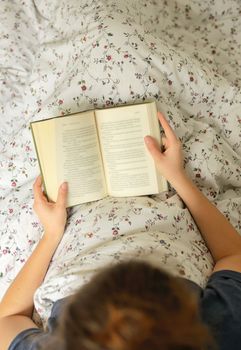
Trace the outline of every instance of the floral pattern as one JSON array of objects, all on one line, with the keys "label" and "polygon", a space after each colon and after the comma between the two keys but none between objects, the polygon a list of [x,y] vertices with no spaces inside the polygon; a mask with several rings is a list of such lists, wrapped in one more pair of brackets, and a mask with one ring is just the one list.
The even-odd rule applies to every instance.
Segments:
[{"label": "floral pattern", "polygon": [[[97,0],[23,0],[3,0],[1,4],[0,23],[0,114],[0,298],[34,248],[42,234],[42,227],[32,209],[33,199],[32,184],[39,171],[29,126],[32,121],[94,108],[144,101],[151,98],[156,99],[159,109],[164,113],[182,141],[187,172],[207,197],[218,207],[241,233],[241,111],[241,15],[241,3],[235,0],[177,0],[172,2],[165,0]],[[35,307],[45,325],[54,301],[73,292],[90,278],[93,272],[106,264],[134,258],[145,259],[178,275],[188,277],[203,287],[211,271],[213,262],[209,253],[191,216],[171,187],[169,192],[150,197],[108,198],[74,207],[70,211],[66,233],[53,258],[45,280],[35,294]]]}]

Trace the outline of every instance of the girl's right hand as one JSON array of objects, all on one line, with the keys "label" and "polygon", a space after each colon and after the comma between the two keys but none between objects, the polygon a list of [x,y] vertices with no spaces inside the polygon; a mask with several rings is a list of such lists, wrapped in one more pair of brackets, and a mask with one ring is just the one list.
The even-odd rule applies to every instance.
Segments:
[{"label": "girl's right hand", "polygon": [[160,150],[160,147],[157,142],[153,137],[149,136],[145,136],[144,140],[146,145],[154,160],[157,168],[161,175],[165,177],[171,184],[181,175],[185,175],[185,172],[183,164],[183,159],[182,146],[181,142],[172,129],[163,115],[158,111],[158,117],[162,127],[165,133],[165,137],[162,138],[163,151]]}]

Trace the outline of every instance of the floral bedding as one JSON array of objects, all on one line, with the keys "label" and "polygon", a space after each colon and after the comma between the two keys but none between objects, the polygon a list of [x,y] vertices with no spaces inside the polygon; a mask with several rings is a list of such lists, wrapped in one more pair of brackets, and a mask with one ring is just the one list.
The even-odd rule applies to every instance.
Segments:
[{"label": "floral bedding", "polygon": [[[2,0],[0,15],[0,256],[0,298],[35,247],[42,234],[42,227],[32,209],[33,199],[32,184],[39,171],[29,126],[31,121],[93,108],[139,102],[152,98],[156,99],[159,110],[163,112],[182,141],[187,172],[201,190],[225,215],[241,233],[241,93],[241,3],[237,0],[178,0],[174,1],[160,0],[68,0]],[[213,261],[190,214],[171,186],[169,191],[156,196],[146,196],[122,198],[106,198],[102,200],[73,207],[70,211],[65,235],[52,260],[44,281],[35,294],[35,307],[45,325],[54,301],[72,293],[90,278],[94,271],[106,264],[133,258],[145,259],[178,275],[189,278],[203,286],[211,272]]]}]

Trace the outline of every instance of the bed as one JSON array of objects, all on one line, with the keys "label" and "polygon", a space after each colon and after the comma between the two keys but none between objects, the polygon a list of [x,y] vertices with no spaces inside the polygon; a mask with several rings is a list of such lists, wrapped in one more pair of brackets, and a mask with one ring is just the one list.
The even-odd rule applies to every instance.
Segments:
[{"label": "bed", "polygon": [[[0,298],[35,247],[42,234],[42,227],[32,209],[33,201],[32,184],[39,170],[29,125],[31,121],[77,112],[92,108],[141,102],[151,98],[156,100],[158,107],[165,115],[183,143],[186,171],[207,197],[218,207],[237,229],[241,233],[241,45],[241,1],[153,0],[68,0],[5,0],[1,3],[0,22],[0,264]],[[99,267],[133,257],[154,260],[174,274],[189,278],[203,287],[212,269],[213,261],[190,214],[171,186],[169,191],[159,195],[122,198],[108,198],[74,207],[70,211],[65,235],[52,260],[44,281],[35,294],[35,306],[37,313],[45,325],[54,301],[72,293],[90,278]]]}]

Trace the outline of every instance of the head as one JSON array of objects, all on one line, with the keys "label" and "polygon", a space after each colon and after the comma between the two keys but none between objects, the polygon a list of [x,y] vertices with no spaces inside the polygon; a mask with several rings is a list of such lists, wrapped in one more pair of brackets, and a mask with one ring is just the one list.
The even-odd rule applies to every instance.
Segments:
[{"label": "head", "polygon": [[214,346],[209,331],[201,321],[198,310],[198,302],[193,293],[189,291],[182,281],[164,271],[143,262],[132,261],[125,263],[121,263],[105,269],[94,276],[91,281],[79,290],[71,299],[65,309],[54,337],[47,349],[80,350],[183,350],[206,350],[208,344]]}]

